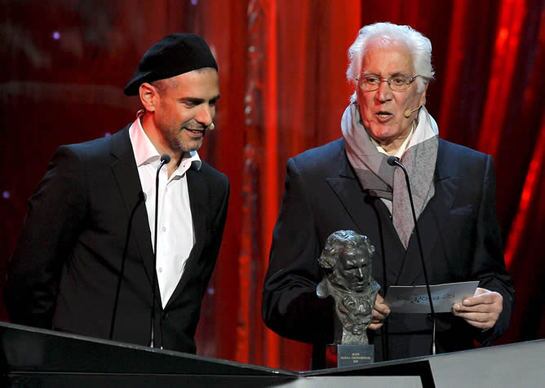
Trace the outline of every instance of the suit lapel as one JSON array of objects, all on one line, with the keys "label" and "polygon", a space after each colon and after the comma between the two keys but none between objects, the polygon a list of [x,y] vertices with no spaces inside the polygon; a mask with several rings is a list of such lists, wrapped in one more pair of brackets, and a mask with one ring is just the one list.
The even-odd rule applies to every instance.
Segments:
[{"label": "suit lapel", "polygon": [[131,144],[127,127],[112,136],[112,151],[113,159],[111,167],[117,183],[118,188],[122,195],[127,211],[127,218],[130,222],[131,213],[135,212],[131,223],[131,228],[144,264],[146,273],[151,284],[155,272],[153,266],[153,250],[151,242],[151,237],[146,208],[143,199],[143,194]]},{"label": "suit lapel", "polygon": [[187,260],[181,279],[167,304],[167,307],[179,297],[192,274],[197,274],[201,272],[197,268],[200,264],[199,259],[208,237],[207,224],[208,210],[207,212],[208,187],[204,176],[202,172],[190,168],[187,172],[187,179],[189,198],[195,238],[195,243]]},{"label": "suit lapel", "polygon": [[335,193],[349,216],[360,231],[365,230],[365,212],[363,208],[363,198],[364,194],[357,180],[344,177],[330,177],[326,179],[328,184]]},{"label": "suit lapel", "polygon": [[[338,157],[338,161],[335,165],[339,166],[338,171],[325,179],[332,190],[333,190],[352,221],[357,227],[359,233],[368,233],[369,227],[369,217],[371,216],[369,206],[368,196],[362,188],[349,163],[343,147],[341,147]],[[368,236],[376,245],[376,241],[372,236]]]}]

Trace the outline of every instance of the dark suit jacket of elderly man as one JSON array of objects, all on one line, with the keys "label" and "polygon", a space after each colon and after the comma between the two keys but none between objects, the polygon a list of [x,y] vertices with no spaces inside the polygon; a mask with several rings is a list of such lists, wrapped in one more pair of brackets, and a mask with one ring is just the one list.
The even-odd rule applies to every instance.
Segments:
[{"label": "dark suit jacket of elderly man", "polygon": [[[14,322],[102,338],[108,338],[119,273],[124,260],[124,275],[121,287],[113,339],[143,345],[149,345],[151,329],[152,281],[154,276],[152,244],[145,203],[127,127],[111,136],[79,144],[60,147],[53,158],[45,176],[29,203],[29,210],[23,231],[10,265],[6,299],[9,313]],[[188,259],[181,279],[165,308],[161,307],[160,290],[156,287],[155,346],[187,352],[195,352],[194,335],[200,312],[201,301],[215,264],[223,233],[229,190],[227,177],[203,162],[200,170],[189,169],[187,173],[188,188],[195,235],[195,244]]]},{"label": "dark suit jacket of elderly man", "polygon": [[[323,275],[317,261],[328,235],[338,230],[354,230],[369,237],[376,249],[373,265],[373,276],[384,289],[386,285],[416,285],[425,283],[415,233],[411,238],[406,251],[396,233],[388,209],[380,199],[369,195],[361,186],[346,156],[343,140],[338,140],[301,154],[288,161],[285,195],[274,233],[269,266],[263,292],[263,318],[268,326],[282,336],[314,344],[313,368],[324,367],[324,346],[333,340],[334,315],[332,299],[318,299],[315,289]],[[470,348],[475,338],[487,343],[505,331],[509,322],[514,292],[504,265],[502,247],[495,211],[495,179],[492,157],[440,139],[434,180],[435,194],[418,219],[430,284],[475,280],[480,282],[479,286],[501,293],[504,299],[504,309],[494,328],[484,332],[449,314],[438,314],[436,346],[438,353]],[[430,354],[432,321],[424,315],[392,313],[387,319],[388,341],[381,339],[381,331],[370,333],[370,340],[375,344],[375,361],[384,359],[386,344],[390,359]]]}]

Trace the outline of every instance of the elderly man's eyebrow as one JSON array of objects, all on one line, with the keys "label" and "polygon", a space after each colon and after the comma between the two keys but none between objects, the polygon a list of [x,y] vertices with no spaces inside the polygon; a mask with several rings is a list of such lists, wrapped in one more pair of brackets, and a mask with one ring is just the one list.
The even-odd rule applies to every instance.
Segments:
[{"label": "elderly man's eyebrow", "polygon": [[401,72],[400,71],[390,74],[390,77],[401,76],[405,76],[403,77],[410,76],[412,75],[409,73]]}]

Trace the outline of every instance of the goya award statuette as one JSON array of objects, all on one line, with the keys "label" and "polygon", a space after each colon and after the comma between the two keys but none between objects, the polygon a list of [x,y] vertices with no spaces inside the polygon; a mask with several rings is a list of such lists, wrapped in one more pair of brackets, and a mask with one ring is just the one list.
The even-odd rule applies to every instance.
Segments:
[{"label": "goya award statuette", "polygon": [[318,261],[325,274],[324,278],[317,286],[316,293],[321,298],[332,296],[335,302],[336,322],[335,343],[337,347],[337,367],[355,366],[374,362],[374,346],[368,343],[366,330],[370,323],[374,304],[380,285],[371,277],[372,269],[372,259],[375,249],[366,236],[360,235],[353,231],[342,231],[333,232],[329,237]]}]

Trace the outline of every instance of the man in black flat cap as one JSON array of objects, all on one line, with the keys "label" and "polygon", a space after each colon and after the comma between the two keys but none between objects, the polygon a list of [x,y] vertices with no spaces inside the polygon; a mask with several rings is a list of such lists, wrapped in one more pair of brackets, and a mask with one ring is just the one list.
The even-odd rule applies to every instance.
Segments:
[{"label": "man in black flat cap", "polygon": [[[207,131],[212,129],[219,89],[217,64],[205,40],[194,34],[173,34],[156,43],[144,55],[134,76],[125,87],[125,95],[138,95],[143,107],[134,122],[111,136],[79,144],[61,146],[56,152],[45,176],[29,202],[29,209],[23,231],[10,264],[5,302],[13,322],[97,337],[194,353],[194,335],[199,316],[201,301],[214,267],[223,234],[229,190],[227,177],[199,159],[198,151]],[[162,160],[170,160],[159,172],[158,197],[154,181]],[[154,218],[158,198],[157,225]]]}]

